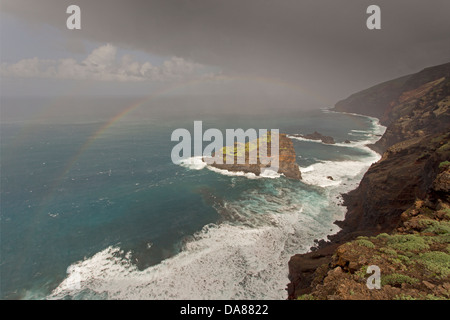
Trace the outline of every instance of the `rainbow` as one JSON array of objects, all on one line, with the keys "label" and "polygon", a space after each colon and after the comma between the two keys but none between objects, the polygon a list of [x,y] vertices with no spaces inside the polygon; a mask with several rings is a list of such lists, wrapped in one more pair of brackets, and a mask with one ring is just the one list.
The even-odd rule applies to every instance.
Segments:
[{"label": "rainbow", "polygon": [[[185,89],[200,84],[211,83],[211,80],[207,79],[195,80],[182,83],[178,83],[157,92],[144,97],[138,101],[126,107],[111,118],[89,137],[69,161],[62,171],[54,181],[47,196],[42,200],[41,205],[43,208],[54,198],[55,191],[63,179],[71,170],[78,160],[90,147],[95,141],[124,117],[148,102],[157,97],[175,92],[180,89]],[[227,76],[219,76],[214,78],[215,81],[229,82],[232,81],[246,81],[257,82],[282,87],[299,92],[311,97],[325,105],[330,103],[314,92],[305,90],[303,87],[295,84],[272,78],[241,76],[235,76],[231,77]]]}]

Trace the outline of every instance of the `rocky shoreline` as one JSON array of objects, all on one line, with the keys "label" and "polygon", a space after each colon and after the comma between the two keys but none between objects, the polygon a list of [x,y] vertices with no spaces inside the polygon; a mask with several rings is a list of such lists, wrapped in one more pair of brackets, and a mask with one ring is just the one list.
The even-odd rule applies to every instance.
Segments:
[{"label": "rocky shoreline", "polygon": [[[353,95],[335,105],[335,110],[362,114],[379,118],[381,123],[387,127],[386,133],[371,147],[383,157],[370,167],[356,189],[343,196],[347,212],[344,222],[336,222],[342,229],[337,234],[329,237],[329,241],[322,241],[308,253],[294,255],[289,262],[288,299],[395,299],[405,297],[418,299],[433,298],[450,298],[450,274],[446,268],[450,258],[447,251],[450,214],[449,194],[450,188],[450,143],[450,63],[425,69],[418,73],[383,83]],[[381,290],[368,290],[365,284],[366,275],[364,271],[368,264],[382,265],[384,284]],[[432,265],[424,260],[424,256],[437,257]],[[438,268],[441,277],[432,277],[438,272],[432,268]],[[402,246],[395,244],[394,240],[407,244]],[[386,235],[384,239],[378,238],[382,233]],[[425,241],[426,245],[414,246]]]}]

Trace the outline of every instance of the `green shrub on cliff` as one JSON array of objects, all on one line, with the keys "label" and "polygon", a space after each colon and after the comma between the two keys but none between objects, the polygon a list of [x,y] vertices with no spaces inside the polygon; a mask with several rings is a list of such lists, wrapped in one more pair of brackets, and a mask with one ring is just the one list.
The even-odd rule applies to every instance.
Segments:
[{"label": "green shrub on cliff", "polygon": [[387,239],[391,236],[389,234],[385,233],[381,233],[377,235],[376,238],[379,239]]},{"label": "green shrub on cliff", "polygon": [[394,249],[388,248],[382,248],[381,247],[380,252],[387,254],[387,255],[396,256],[398,255],[396,251]]},{"label": "green shrub on cliff", "polygon": [[443,145],[439,148],[437,150],[438,153],[442,153],[447,151],[450,150],[450,144],[448,141],[447,143]]},{"label": "green shrub on cliff", "polygon": [[410,264],[411,263],[411,259],[408,257],[404,255],[399,254],[397,257],[399,260],[406,264]]},{"label": "green shrub on cliff", "polygon": [[429,245],[428,245],[423,237],[416,235],[392,235],[388,240],[388,245],[394,249],[408,252],[409,251],[420,251],[429,249]]},{"label": "green shrub on cliff", "polygon": [[414,297],[410,295],[401,294],[394,297],[393,300],[449,300],[444,297],[436,296],[435,296],[431,294],[424,295],[420,295],[420,294],[416,297]]},{"label": "green shrub on cliff", "polygon": [[399,294],[401,295],[397,295],[392,299],[395,300],[418,300],[420,299],[410,296],[411,295]]},{"label": "green shrub on cliff", "polygon": [[[450,222],[446,221],[439,221],[431,219],[426,218],[418,221],[417,224],[421,231],[427,233],[442,234],[450,233]],[[435,211],[434,214],[436,214]]]},{"label": "green shrub on cliff", "polygon": [[450,208],[443,208],[445,209],[440,210],[444,212],[447,219],[450,219]]},{"label": "green shrub on cliff", "polygon": [[450,223],[446,221],[442,221],[430,220],[426,222],[426,227],[424,231],[424,232],[428,233],[441,234],[445,234],[450,233]]},{"label": "green shrub on cliff", "polygon": [[446,298],[441,296],[437,296],[430,294],[425,295],[427,296],[420,297],[424,300],[449,300]]},{"label": "green shrub on cliff", "polygon": [[396,258],[392,257],[388,259],[388,262],[392,265],[398,270],[402,270],[403,271],[407,270],[407,268],[403,263],[403,261],[398,258]]},{"label": "green shrub on cliff", "polygon": [[382,286],[386,285],[397,286],[401,286],[401,284],[406,283],[407,283],[411,285],[415,284],[419,282],[419,280],[406,275],[397,273],[393,273],[393,274],[386,275],[381,277],[381,282]]},{"label": "green shrub on cliff", "polygon": [[441,169],[450,165],[450,161],[444,161],[439,164],[439,169]]},{"label": "green shrub on cliff", "polygon": [[444,278],[450,275],[450,255],[444,252],[438,251],[432,251],[421,254],[417,260],[418,263],[422,264],[425,268],[431,272],[433,272],[436,276],[440,278]]},{"label": "green shrub on cliff", "polygon": [[357,240],[356,241],[356,242],[358,245],[370,248],[375,248],[375,246],[371,241],[363,239],[359,239]]},{"label": "green shrub on cliff", "polygon": [[442,234],[439,234],[435,236],[424,236],[424,238],[430,245],[437,244],[443,244],[450,243],[450,233],[446,233]]},{"label": "green shrub on cliff", "polygon": [[357,271],[355,273],[357,276],[364,279],[367,275],[367,271],[368,267],[369,266],[365,265],[363,266]]}]

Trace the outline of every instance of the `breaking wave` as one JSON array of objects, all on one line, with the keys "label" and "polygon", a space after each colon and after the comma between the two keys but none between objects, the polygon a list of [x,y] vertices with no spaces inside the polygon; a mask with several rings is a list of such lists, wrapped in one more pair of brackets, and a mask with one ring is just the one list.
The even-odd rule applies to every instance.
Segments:
[{"label": "breaking wave", "polygon": [[[341,194],[355,188],[369,166],[379,159],[379,155],[365,145],[375,142],[378,134],[384,130],[378,123],[377,119],[373,119],[373,128],[367,132],[372,139],[357,142],[337,144],[342,147],[357,148],[367,151],[367,156],[355,160],[341,161],[321,161],[301,169],[303,181],[294,181],[287,179],[263,179],[261,183],[267,184],[272,192],[263,192],[257,189],[250,189],[242,198],[232,201],[225,201],[216,209],[223,218],[220,222],[204,226],[202,230],[186,239],[179,253],[153,266],[139,271],[127,254],[119,246],[111,246],[91,257],[75,263],[68,268],[68,276],[52,293],[48,298],[53,299],[71,298],[76,299],[272,299],[285,299],[288,280],[288,261],[293,254],[307,252],[316,242],[340,230],[333,222],[344,218],[346,209],[340,206]],[[226,176],[243,176],[253,180],[255,175],[227,171],[209,167],[198,156],[181,161],[179,165],[191,170],[202,170],[206,168]],[[271,178],[280,176],[272,173]]]}]

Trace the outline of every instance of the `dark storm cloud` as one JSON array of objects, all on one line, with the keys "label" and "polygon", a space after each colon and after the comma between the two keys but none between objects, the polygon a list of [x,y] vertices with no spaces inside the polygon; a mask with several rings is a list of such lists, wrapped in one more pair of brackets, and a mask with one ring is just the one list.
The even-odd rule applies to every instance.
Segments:
[{"label": "dark storm cloud", "polygon": [[[342,98],[346,95],[381,81],[417,71],[427,66],[447,62],[450,56],[450,21],[448,17],[450,2],[446,0],[412,1],[400,0],[395,1],[317,0],[313,1],[287,0],[216,0],[153,0],[149,1],[80,0],[74,1],[48,0],[3,0],[1,9],[26,19],[31,23],[46,23],[60,28],[68,38],[68,43],[88,39],[162,55],[177,56],[199,63],[218,66],[227,74],[239,73],[291,81],[316,91],[323,91],[323,95],[333,99]],[[82,31],[66,30],[66,7],[71,4],[80,5],[82,14]],[[381,6],[382,29],[370,31],[366,27],[366,9],[371,3]]]}]

